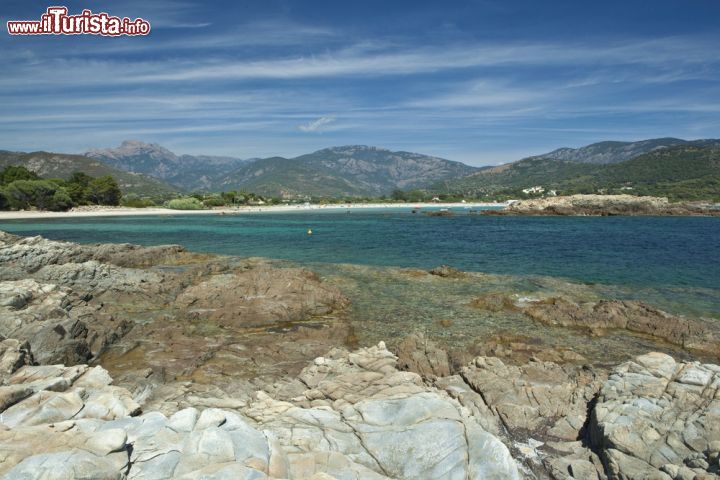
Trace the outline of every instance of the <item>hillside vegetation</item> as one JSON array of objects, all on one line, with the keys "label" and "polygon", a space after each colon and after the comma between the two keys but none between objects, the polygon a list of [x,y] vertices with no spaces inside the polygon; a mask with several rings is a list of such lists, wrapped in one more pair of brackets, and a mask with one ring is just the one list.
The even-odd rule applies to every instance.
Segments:
[{"label": "hillside vegetation", "polygon": [[354,184],[350,180],[330,171],[317,169],[296,160],[279,157],[274,157],[257,161],[234,172],[221,182],[219,186],[222,191],[239,189],[258,193],[263,195],[291,197],[296,196],[327,196],[334,197],[363,195],[366,191],[362,186]]},{"label": "hillside vegetation", "polygon": [[293,158],[276,157],[247,159],[201,155],[178,155],[159,145],[134,141],[124,141],[119,147],[89,151],[85,155],[126,171],[146,174],[187,191],[212,192],[239,190],[252,191],[262,195],[288,198],[307,197],[362,197],[388,195],[394,190],[427,187],[438,181],[465,176],[477,170],[464,164],[426,155],[359,145],[328,148]]},{"label": "hillside vegetation", "polygon": [[217,186],[219,190],[244,189],[267,195],[278,195],[288,197],[299,195],[340,197],[349,196],[355,197],[388,195],[396,189],[405,190],[429,186],[440,180],[461,177],[478,170],[462,163],[420,154],[363,146],[346,146],[325,149],[290,159],[275,157],[256,160],[227,175]]},{"label": "hillside vegetation", "polygon": [[720,200],[720,148],[682,145],[653,151],[623,162],[610,164],[591,164],[549,159],[545,157],[534,157],[510,164],[483,170],[475,174],[456,180],[436,184],[431,190],[473,197],[523,197],[522,190],[540,185],[546,191],[555,190],[558,195],[569,195],[579,193],[628,193],[640,195],[666,196],[673,200]]},{"label": "hillside vegetation", "polygon": [[132,194],[156,198],[163,198],[173,195],[177,189],[157,179],[141,174],[128,172],[111,167],[97,160],[85,156],[53,153],[41,151],[28,153],[0,151],[0,169],[9,166],[22,166],[44,178],[57,178],[67,180],[76,172],[81,172],[92,177],[110,176],[115,179],[123,194]]},{"label": "hillside vegetation", "polygon": [[620,163],[650,152],[677,146],[714,147],[720,148],[720,140],[714,139],[686,140],[668,137],[629,142],[615,141],[602,141],[578,148],[560,148],[548,153],[532,157],[578,163],[605,164]]},{"label": "hillside vegetation", "polygon": [[496,200],[582,193],[623,193],[642,195],[666,196],[673,200],[718,200],[720,196],[720,174],[718,167],[720,140],[685,140],[673,138],[659,138],[632,142],[605,141],[578,148],[563,148],[500,166],[479,168],[432,156],[360,145],[327,148],[293,158],[275,157],[245,160],[231,157],[177,155],[161,146],[134,141],[123,142],[118,148],[92,151],[83,156],[43,152],[23,153],[0,151],[0,168],[11,165],[22,165],[42,177],[68,180],[75,171],[94,177],[112,176],[124,195],[123,205],[135,206],[161,204],[177,196],[195,192],[201,201],[216,204],[223,203],[219,192],[238,192],[243,199],[255,195],[274,202],[289,201],[317,201],[377,199],[390,197],[398,201],[420,201],[435,198]]},{"label": "hillside vegetation", "polygon": [[80,172],[75,172],[66,180],[57,178],[45,179],[41,178],[35,173],[22,166],[11,166],[4,167],[0,174],[0,210],[24,210],[35,208],[42,210],[63,211],[78,205],[119,205],[122,194],[114,178],[110,176],[92,177]]}]

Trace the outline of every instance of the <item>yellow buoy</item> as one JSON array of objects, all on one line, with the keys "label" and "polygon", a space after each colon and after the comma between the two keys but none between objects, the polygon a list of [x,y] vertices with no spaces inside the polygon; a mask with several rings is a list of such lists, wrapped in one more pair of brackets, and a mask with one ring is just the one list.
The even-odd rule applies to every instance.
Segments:
[{"label": "yellow buoy", "polygon": [[312,235],[313,233],[311,229],[308,229],[307,233],[308,235]]}]

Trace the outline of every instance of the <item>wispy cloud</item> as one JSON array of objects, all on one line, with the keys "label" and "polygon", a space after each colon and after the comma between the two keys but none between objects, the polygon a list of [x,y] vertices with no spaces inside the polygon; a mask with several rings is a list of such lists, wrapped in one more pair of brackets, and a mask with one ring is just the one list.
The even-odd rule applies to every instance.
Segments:
[{"label": "wispy cloud", "polygon": [[213,24],[210,22],[188,23],[178,22],[166,22],[164,26],[166,28],[186,28],[190,29],[201,28],[205,28],[210,26]]},{"label": "wispy cloud", "polygon": [[[22,62],[0,79],[1,86],[20,90],[63,83],[74,87],[176,83],[246,81],[261,79],[281,80],[362,76],[371,78],[443,73],[449,71],[515,69],[515,74],[524,69],[581,67],[592,70],[606,69],[604,73],[591,81],[612,81],[612,75],[628,78],[627,70],[631,70],[636,80],[640,72],[645,79],[666,83],[712,75],[720,62],[717,56],[713,54],[717,39],[690,37],[629,41],[620,44],[594,45],[526,44],[462,44],[439,47],[414,47],[371,48],[366,44],[352,45],[330,51],[289,57],[275,56],[260,59],[232,58],[217,55],[189,60],[173,58],[158,60],[113,60],[87,59],[83,57],[59,58],[51,54],[44,62]],[[50,78],[44,73],[54,69],[54,73]],[[608,67],[619,71],[607,72]]]},{"label": "wispy cloud", "polygon": [[154,33],[147,38],[115,39],[78,37],[46,38],[13,38],[1,35],[0,78],[0,149],[58,149],[82,152],[90,138],[97,148],[118,143],[125,138],[140,137],[169,146],[183,145],[183,151],[241,156],[293,155],[335,144],[367,143],[481,163],[514,159],[510,156],[605,139],[665,135],[713,136],[717,126],[720,60],[715,51],[720,38],[714,30],[675,36],[670,28],[652,34],[632,29],[633,35],[517,35],[477,35],[481,27],[463,28],[466,18],[449,19],[441,31],[401,25],[390,35],[381,34],[376,23],[339,16],[330,22],[323,12],[297,9],[282,0],[283,7],[228,6],[234,17],[191,0],[129,0],[110,9],[112,14],[149,17]]},{"label": "wispy cloud", "polygon": [[509,85],[505,82],[500,82],[488,79],[466,82],[450,85],[445,92],[428,95],[414,99],[407,103],[407,107],[418,108],[459,108],[463,109],[492,108],[500,107],[507,110],[514,107],[523,106],[530,108],[537,103],[548,98],[547,90],[541,91],[528,85],[523,88]]},{"label": "wispy cloud", "polygon": [[329,116],[324,116],[315,120],[298,126],[299,130],[306,132],[320,132],[324,130],[325,126],[336,121],[335,117]]}]

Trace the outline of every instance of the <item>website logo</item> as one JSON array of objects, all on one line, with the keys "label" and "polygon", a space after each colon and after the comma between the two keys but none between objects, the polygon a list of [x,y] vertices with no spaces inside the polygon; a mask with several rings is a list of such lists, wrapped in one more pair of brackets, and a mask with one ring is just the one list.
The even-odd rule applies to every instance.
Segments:
[{"label": "website logo", "polygon": [[151,28],[150,23],[142,18],[130,19],[126,17],[122,18],[110,15],[104,12],[94,13],[87,8],[77,15],[68,15],[68,8],[63,6],[51,6],[46,11],[39,20],[6,21],[9,35],[77,35],[84,34],[108,36],[139,36],[149,35]]}]

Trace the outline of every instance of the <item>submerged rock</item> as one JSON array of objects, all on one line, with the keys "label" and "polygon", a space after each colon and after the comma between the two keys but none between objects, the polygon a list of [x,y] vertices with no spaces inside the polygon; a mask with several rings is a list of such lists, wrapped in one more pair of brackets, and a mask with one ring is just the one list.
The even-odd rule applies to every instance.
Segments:
[{"label": "submerged rock", "polygon": [[423,211],[422,213],[427,216],[436,217],[447,217],[454,216],[454,213],[452,211],[445,209],[440,209],[442,210],[427,211]]},{"label": "submerged rock", "polygon": [[[477,354],[461,363],[467,364],[475,357],[479,356],[492,357],[497,357],[508,363],[516,365],[524,364],[533,361],[552,362],[564,365],[569,364],[583,365],[588,363],[587,359],[576,351],[577,346],[548,346],[531,336],[506,332],[501,332],[485,339],[472,350]],[[452,352],[455,357],[463,352]]]},{"label": "submerged rock", "polygon": [[523,308],[523,312],[532,319],[543,324],[582,328],[595,335],[601,335],[607,329],[622,329],[651,336],[688,349],[702,351],[716,355],[720,352],[720,341],[714,339],[704,326],[698,322],[670,314],[638,301],[629,301],[607,300],[578,304],[562,298],[552,298],[544,301],[532,302]]},{"label": "submerged rock", "polygon": [[518,311],[521,309],[516,304],[515,300],[507,294],[494,292],[475,298],[470,302],[470,306],[480,309],[492,312],[513,311]]},{"label": "submerged rock", "polygon": [[447,265],[443,265],[436,267],[429,270],[429,274],[445,278],[465,278],[468,276],[467,273],[455,268],[451,267]]},{"label": "submerged rock", "polygon": [[622,329],[630,332],[648,335],[671,344],[720,358],[720,340],[698,321],[670,314],[639,301],[603,300],[596,302],[576,303],[564,297],[553,297],[537,300],[524,299],[520,300],[510,295],[498,293],[491,293],[474,299],[469,305],[492,312],[520,312],[540,324],[581,329],[592,335],[601,336],[612,330]]}]

